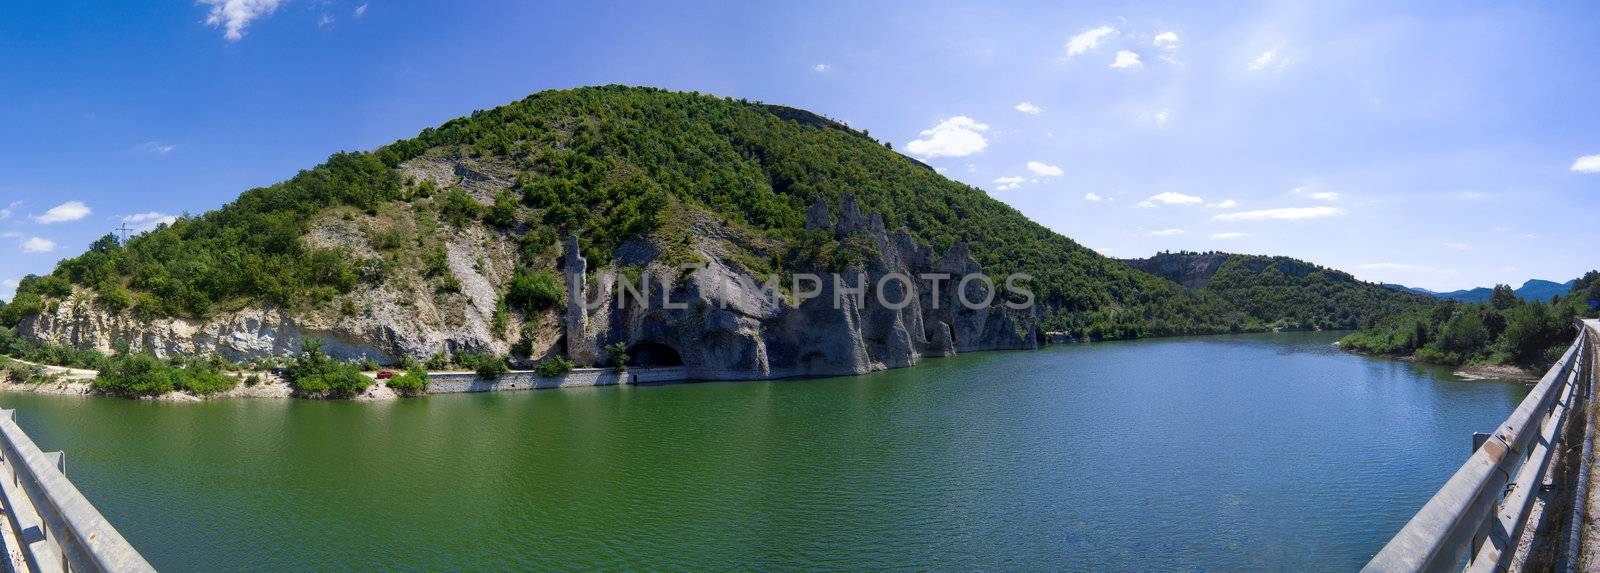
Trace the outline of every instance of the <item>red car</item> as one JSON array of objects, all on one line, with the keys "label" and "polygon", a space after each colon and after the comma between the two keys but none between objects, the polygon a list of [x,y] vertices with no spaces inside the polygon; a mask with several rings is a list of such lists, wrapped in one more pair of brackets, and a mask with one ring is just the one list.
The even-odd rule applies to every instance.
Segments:
[{"label": "red car", "polygon": [[376,375],[377,380],[386,380],[394,378],[399,374],[395,371],[389,370],[380,370]]}]

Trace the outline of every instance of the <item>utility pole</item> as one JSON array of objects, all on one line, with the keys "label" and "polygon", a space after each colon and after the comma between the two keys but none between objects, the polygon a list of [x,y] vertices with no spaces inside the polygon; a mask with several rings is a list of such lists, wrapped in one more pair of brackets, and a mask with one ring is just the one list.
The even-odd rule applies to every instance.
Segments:
[{"label": "utility pole", "polygon": [[122,244],[126,245],[131,230],[124,221],[119,228],[113,229],[116,231],[120,231],[122,236]]}]

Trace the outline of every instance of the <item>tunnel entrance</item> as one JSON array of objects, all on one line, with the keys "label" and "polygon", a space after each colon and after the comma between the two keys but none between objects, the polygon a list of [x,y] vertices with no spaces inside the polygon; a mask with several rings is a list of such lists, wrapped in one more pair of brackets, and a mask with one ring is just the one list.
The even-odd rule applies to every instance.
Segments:
[{"label": "tunnel entrance", "polygon": [[671,347],[664,344],[650,342],[641,342],[628,348],[627,353],[630,359],[630,365],[638,367],[661,367],[682,366],[683,362],[679,353]]}]

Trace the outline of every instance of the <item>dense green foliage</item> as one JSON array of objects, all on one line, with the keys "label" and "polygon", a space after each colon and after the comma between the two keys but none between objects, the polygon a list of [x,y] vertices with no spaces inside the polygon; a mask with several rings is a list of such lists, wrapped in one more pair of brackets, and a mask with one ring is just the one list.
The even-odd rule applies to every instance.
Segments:
[{"label": "dense green foliage", "polygon": [[517,271],[509,285],[505,300],[510,306],[529,311],[536,311],[555,308],[563,303],[565,296],[560,278],[554,273],[523,268]]},{"label": "dense green foliage", "polygon": [[337,397],[349,397],[360,393],[372,384],[373,380],[363,374],[358,366],[332,359],[321,351],[321,341],[309,338],[302,341],[302,352],[286,370],[286,376],[292,389],[298,394]]},{"label": "dense green foliage", "polygon": [[1557,360],[1575,335],[1572,319],[1578,316],[1596,316],[1587,301],[1600,299],[1600,273],[1591,272],[1573,285],[1571,293],[1552,302],[1522,301],[1508,285],[1496,285],[1488,303],[1470,304],[1450,301],[1429,309],[1420,309],[1383,318],[1344,338],[1340,345],[1351,350],[1399,356],[1412,355],[1423,361],[1446,364],[1481,363],[1507,364],[1531,368],[1545,367]]},{"label": "dense green foliage", "polygon": [[405,396],[414,396],[426,393],[430,382],[428,372],[420,367],[412,367],[403,374],[390,379],[385,383],[388,387]]},{"label": "dense green foliage", "polygon": [[107,360],[93,384],[98,391],[109,394],[127,396],[154,396],[177,390],[202,395],[210,394],[230,389],[237,385],[237,381],[220,373],[208,365],[194,364],[179,367],[167,364],[147,353],[124,353]]},{"label": "dense green foliage", "polygon": [[49,278],[95,289],[98,301],[113,308],[127,307],[140,316],[207,316],[215,306],[236,300],[265,302],[291,308],[311,301],[326,300],[353,288],[358,280],[356,262],[336,250],[309,247],[301,240],[313,215],[332,205],[345,205],[368,209],[400,197],[401,176],[368,153],[338,153],[322,165],[277,184],[244,192],[235,202],[199,217],[184,217],[168,227],[133,237],[124,245],[110,234],[94,242],[83,255],[62,261],[51,276],[22,281],[16,299],[27,307],[0,315],[0,324],[10,325],[39,309],[35,296],[58,298],[70,292],[45,284]]},{"label": "dense green foliage", "polygon": [[574,367],[574,363],[562,356],[555,356],[536,365],[534,371],[538,376],[546,378],[553,378],[561,376],[571,371]]},{"label": "dense green foliage", "polygon": [[456,364],[473,370],[483,380],[496,380],[509,371],[505,358],[485,353],[458,353],[455,357]]},{"label": "dense green foliage", "polygon": [[1377,318],[1431,307],[1440,303],[1430,297],[1395,290],[1376,284],[1363,282],[1344,272],[1285,257],[1229,255],[1205,287],[1241,309],[1252,318],[1272,326],[1293,329],[1354,329]]}]

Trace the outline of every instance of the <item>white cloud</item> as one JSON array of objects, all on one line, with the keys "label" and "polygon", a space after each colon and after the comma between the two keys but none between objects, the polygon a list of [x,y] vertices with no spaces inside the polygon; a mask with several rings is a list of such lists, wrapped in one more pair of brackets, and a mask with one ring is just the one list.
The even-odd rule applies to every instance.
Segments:
[{"label": "white cloud", "polygon": [[1017,188],[1025,179],[1019,176],[1009,176],[996,179],[992,182],[998,185],[995,190],[1000,191],[1004,191]]},{"label": "white cloud", "polygon": [[1152,203],[1160,203],[1170,205],[1199,204],[1203,202],[1200,197],[1172,192],[1164,192],[1151,196],[1147,202]]},{"label": "white cloud", "polygon": [[1033,115],[1037,115],[1043,111],[1041,108],[1029,102],[1024,101],[1014,106],[1014,109],[1021,112]]},{"label": "white cloud", "polygon": [[368,8],[368,3],[363,3],[355,8],[353,11],[353,15],[355,18],[359,18],[363,17],[366,12]]},{"label": "white cloud", "polygon": [[1102,26],[1081,33],[1069,39],[1065,46],[1066,52],[1069,57],[1082,54],[1098,46],[1102,40],[1116,34],[1117,30],[1108,26]]},{"label": "white cloud", "polygon": [[24,201],[14,201],[4,208],[0,208],[0,220],[5,220],[10,218],[14,213],[14,209],[22,205]]},{"label": "white cloud", "polygon": [[1175,32],[1167,31],[1156,35],[1153,40],[1153,45],[1159,48],[1170,50],[1179,48],[1179,37]]},{"label": "white cloud", "polygon": [[198,4],[210,6],[205,25],[224,28],[224,37],[231,42],[241,40],[245,29],[251,21],[271,14],[281,4],[281,0],[198,0]]},{"label": "white cloud", "polygon": [[1585,173],[1600,173],[1600,154],[1578,157],[1571,166],[1570,170],[1574,172]]},{"label": "white cloud", "polygon": [[49,224],[74,221],[84,218],[93,212],[81,201],[70,201],[52,208],[43,215],[33,217],[34,221],[40,224]]},{"label": "white cloud", "polygon": [[1084,199],[1088,201],[1095,202],[1100,202],[1103,198],[1099,195],[1093,192],[1089,192],[1084,195]]},{"label": "white cloud", "polygon": [[1289,220],[1313,219],[1341,215],[1345,212],[1338,208],[1325,206],[1310,207],[1280,208],[1219,214],[1214,216],[1214,220],[1229,221]]},{"label": "white cloud", "polygon": [[1227,199],[1217,203],[1208,204],[1206,207],[1222,209],[1229,209],[1238,207],[1238,202],[1232,199]]},{"label": "white cloud", "polygon": [[21,250],[25,253],[40,253],[51,252],[56,248],[56,244],[50,240],[38,237],[32,237],[21,243]]},{"label": "white cloud", "polygon": [[155,141],[150,141],[140,145],[138,149],[151,153],[164,156],[169,154],[176,149],[176,145],[163,143]]},{"label": "white cloud", "polygon": [[1057,166],[1051,165],[1036,161],[1029,161],[1026,165],[1027,169],[1038,176],[1045,177],[1051,177],[1063,175],[1063,170]]},{"label": "white cloud", "polygon": [[1335,192],[1323,191],[1321,192],[1314,192],[1307,195],[1309,198],[1322,201],[1337,201],[1341,195]]},{"label": "white cloud", "polygon": [[831,65],[826,63],[818,63],[811,67],[812,71],[819,73],[823,73],[827,72],[831,70]]},{"label": "white cloud", "polygon": [[1287,65],[1288,60],[1280,56],[1276,50],[1267,50],[1255,58],[1249,65],[1249,69],[1253,71],[1258,71],[1274,66],[1281,68]]},{"label": "white cloud", "polygon": [[1138,54],[1127,50],[1121,50],[1116,53],[1114,61],[1108,67],[1116,69],[1125,69],[1138,67],[1142,65]]},{"label": "white cloud", "polygon": [[317,24],[318,28],[326,29],[331,28],[335,20],[331,15],[323,14],[318,19]]},{"label": "white cloud", "polygon": [[1152,114],[1151,117],[1152,121],[1159,127],[1164,127],[1170,118],[1170,110],[1162,110]]},{"label": "white cloud", "polygon": [[121,222],[128,224],[133,225],[134,230],[141,232],[153,230],[159,226],[164,224],[170,226],[177,220],[176,216],[155,212],[147,212],[122,217]]},{"label": "white cloud", "polygon": [[1143,200],[1135,204],[1135,208],[1153,208],[1157,206],[1154,202],[1147,200]]},{"label": "white cloud", "polygon": [[1186,232],[1184,229],[1172,228],[1170,229],[1154,230],[1147,233],[1147,236],[1154,237],[1165,237],[1181,235]]},{"label": "white cloud", "polygon": [[1469,249],[1471,246],[1465,243],[1453,242],[1447,242],[1443,244],[1445,247],[1457,250],[1464,251]]},{"label": "white cloud", "polygon": [[1221,232],[1212,234],[1210,238],[1217,239],[1230,239],[1246,237],[1249,234],[1240,232]]},{"label": "white cloud", "polygon": [[934,127],[921,132],[923,139],[912,140],[904,148],[912,154],[929,158],[942,156],[959,157],[983,151],[987,146],[987,141],[982,134],[989,126],[977,122],[971,118],[964,116],[957,116],[942,121]]}]

